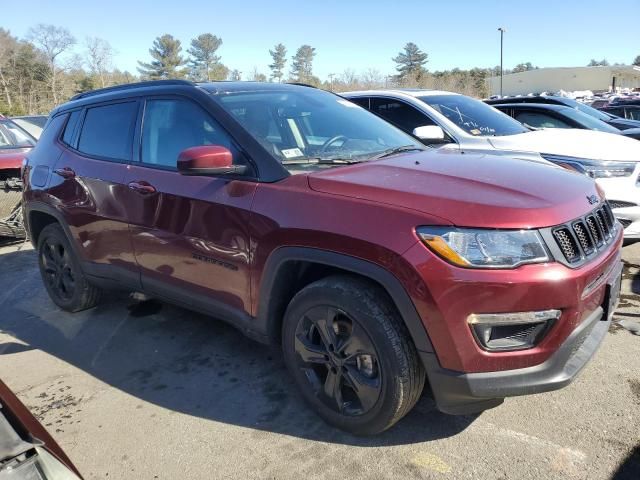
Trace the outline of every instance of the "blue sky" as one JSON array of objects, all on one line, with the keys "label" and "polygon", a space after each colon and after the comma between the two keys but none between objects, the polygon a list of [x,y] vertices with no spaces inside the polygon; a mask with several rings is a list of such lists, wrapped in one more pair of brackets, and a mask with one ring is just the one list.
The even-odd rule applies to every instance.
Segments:
[{"label": "blue sky", "polygon": [[637,26],[625,13],[637,18],[640,7],[640,0],[618,0],[610,12],[601,1],[585,0],[578,2],[466,0],[434,1],[323,0],[217,1],[112,0],[99,2],[75,1],[28,0],[3,2],[0,26],[22,38],[35,23],[48,23],[66,27],[79,41],[75,51],[80,54],[85,36],[97,36],[108,40],[117,52],[115,65],[136,73],[137,60],[149,60],[148,50],[156,36],[169,33],[181,39],[185,51],[191,38],[201,33],[210,32],[222,38],[221,54],[223,63],[248,75],[255,68],[268,74],[269,49],[279,42],[286,44],[290,57],[298,46],[307,43],[317,48],[314,73],[324,79],[330,73],[340,73],[348,68],[360,72],[372,67],[384,74],[395,73],[392,59],[407,41],[412,41],[429,54],[428,69],[469,68],[475,66],[489,67],[499,64],[499,26],[505,26],[505,69],[527,60],[541,67],[586,65],[591,58],[606,58],[611,62],[630,63],[640,52],[640,37]]}]

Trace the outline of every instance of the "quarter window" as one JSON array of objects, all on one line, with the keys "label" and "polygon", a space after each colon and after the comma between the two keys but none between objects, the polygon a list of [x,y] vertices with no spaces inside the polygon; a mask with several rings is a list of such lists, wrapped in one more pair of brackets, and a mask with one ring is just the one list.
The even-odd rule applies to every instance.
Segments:
[{"label": "quarter window", "polygon": [[74,146],[72,142],[77,124],[81,114],[81,110],[77,110],[70,113],[69,119],[68,119],[62,139],[64,143],[70,146]]},{"label": "quarter window", "polygon": [[89,108],[87,111],[80,136],[78,148],[82,153],[107,159],[122,160],[131,160],[131,145],[134,132],[138,106],[137,102],[127,102]]},{"label": "quarter window", "polygon": [[183,150],[193,146],[212,145],[224,146],[233,152],[231,139],[213,119],[201,108],[190,101],[169,99],[159,99],[157,100],[148,100],[146,103],[142,135],[142,162],[146,164],[168,167],[176,167],[178,156]]}]

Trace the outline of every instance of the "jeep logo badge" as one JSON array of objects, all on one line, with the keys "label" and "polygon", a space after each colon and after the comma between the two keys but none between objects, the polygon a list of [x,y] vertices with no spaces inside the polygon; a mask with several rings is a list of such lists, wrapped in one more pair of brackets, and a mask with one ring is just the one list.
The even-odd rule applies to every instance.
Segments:
[{"label": "jeep logo badge", "polygon": [[595,195],[591,195],[586,197],[590,205],[593,205],[598,203],[599,202],[599,198]]}]

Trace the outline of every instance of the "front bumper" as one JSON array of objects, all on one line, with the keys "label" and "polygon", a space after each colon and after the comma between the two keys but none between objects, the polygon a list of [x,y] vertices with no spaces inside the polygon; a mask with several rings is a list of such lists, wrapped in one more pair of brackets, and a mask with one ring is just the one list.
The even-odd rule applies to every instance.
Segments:
[{"label": "front bumper", "polygon": [[439,410],[451,414],[467,414],[479,412],[499,405],[505,397],[540,393],[560,389],[572,382],[598,349],[608,331],[611,321],[610,317],[605,319],[602,307],[597,307],[572,333],[561,346],[547,361],[531,367],[501,371],[474,373],[462,373],[441,368],[434,354],[422,353],[422,359],[427,369],[430,383]]}]

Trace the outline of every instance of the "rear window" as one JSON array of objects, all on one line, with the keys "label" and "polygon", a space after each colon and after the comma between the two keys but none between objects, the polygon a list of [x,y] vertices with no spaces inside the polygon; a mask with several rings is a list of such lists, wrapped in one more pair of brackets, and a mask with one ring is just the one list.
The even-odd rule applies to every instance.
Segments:
[{"label": "rear window", "polygon": [[138,107],[137,102],[127,102],[90,108],[87,110],[78,145],[78,150],[88,155],[117,160],[129,160],[131,156],[131,147]]}]

